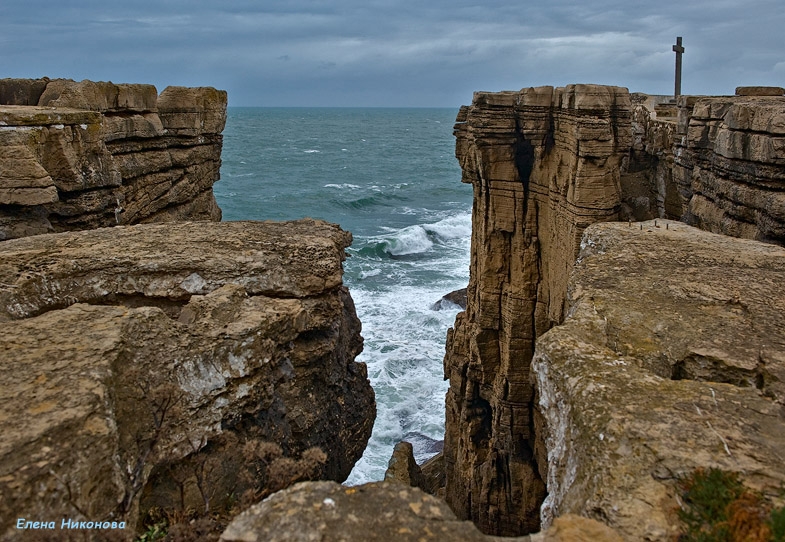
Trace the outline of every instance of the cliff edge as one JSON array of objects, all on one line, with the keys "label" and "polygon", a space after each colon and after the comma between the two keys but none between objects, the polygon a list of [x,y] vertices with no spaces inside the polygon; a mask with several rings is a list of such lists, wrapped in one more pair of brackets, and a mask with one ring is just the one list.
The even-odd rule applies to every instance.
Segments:
[{"label": "cliff edge", "polygon": [[255,456],[248,447],[273,443],[293,461],[305,453],[320,460],[312,477],[343,481],[365,448],[375,417],[374,395],[367,378],[365,365],[354,361],[363,344],[351,296],[342,284],[342,263],[352,235],[325,221],[304,220],[286,223],[233,222],[225,223],[193,222],[126,226],[13,239],[0,244],[0,364],[0,379],[6,398],[0,411],[0,533],[9,540],[26,535],[16,527],[18,519],[52,522],[59,528],[63,517],[77,522],[127,521],[127,530],[112,537],[119,540],[132,534],[138,518],[151,508],[217,510],[248,487],[261,487],[274,476],[263,469],[265,455]]},{"label": "cliff edge", "polygon": [[[683,221],[709,231],[785,245],[785,158],[784,149],[785,96],[682,97],[675,105],[660,104],[652,97],[630,94],[625,88],[594,85],[570,85],[562,88],[540,87],[513,92],[475,93],[472,105],[461,108],[455,126],[456,156],[463,170],[462,182],[472,183],[474,194],[468,306],[448,332],[444,370],[450,385],[447,396],[444,459],[446,474],[445,498],[460,519],[472,519],[484,533],[509,536],[535,532],[541,528],[541,506],[546,496],[553,512],[565,480],[553,485],[553,442],[544,437],[554,430],[558,408],[537,408],[537,387],[531,364],[541,337],[575,309],[568,299],[570,273],[579,255],[583,233],[590,224],[620,220],[633,229],[643,220],[668,218]],[[769,352],[766,364],[777,367],[778,349],[769,350],[768,338],[738,330],[741,339],[751,340],[744,363],[755,373],[760,352]],[[669,359],[667,339],[661,339],[661,359]],[[628,261],[617,273],[633,273],[636,267]],[[689,289],[689,271],[683,270],[681,287]],[[758,280],[740,268],[741,282]],[[781,303],[780,290],[773,285],[769,294]],[[751,395],[771,393],[754,384]],[[777,382],[779,368],[763,381]],[[669,465],[672,473],[696,464],[687,462],[679,469]],[[572,510],[593,515],[573,502]],[[591,486],[598,492],[613,492],[610,488]],[[662,361],[660,379],[669,377]],[[780,461],[774,454],[764,461]],[[648,260],[639,254],[640,267]],[[610,255],[605,263],[617,266]],[[749,375],[744,382],[759,382]]]},{"label": "cliff edge", "polygon": [[640,224],[610,223],[591,225],[585,232],[579,257],[568,287],[568,315],[565,321],[538,338],[532,363],[536,411],[544,422],[537,429],[547,451],[547,461],[540,464],[549,491],[541,511],[545,527],[557,516],[570,513],[598,519],[614,528],[626,540],[672,540],[680,534],[681,480],[687,479],[697,468],[716,468],[739,474],[740,480],[772,503],[781,503],[781,489],[785,483],[785,336],[785,298],[778,287],[785,278],[785,248],[706,232],[675,221],[659,221]]},{"label": "cliff edge", "polygon": [[214,199],[212,186],[219,178],[222,132],[226,122],[227,92],[209,88],[167,87],[160,95],[152,85],[49,79],[1,79],[0,84],[0,240],[46,233],[140,223],[182,220],[220,220],[221,212]]}]

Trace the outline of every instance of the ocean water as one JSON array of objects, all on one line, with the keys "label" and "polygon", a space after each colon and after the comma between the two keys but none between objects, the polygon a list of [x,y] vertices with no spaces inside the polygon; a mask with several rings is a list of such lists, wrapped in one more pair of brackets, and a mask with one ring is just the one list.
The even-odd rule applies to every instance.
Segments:
[{"label": "ocean water", "polygon": [[224,140],[221,179],[213,188],[225,220],[286,220],[308,217],[329,220],[352,232],[354,240],[345,267],[344,282],[349,288],[363,327],[364,350],[357,360],[366,363],[377,402],[377,418],[368,447],[347,481],[347,485],[382,479],[394,445],[401,440],[413,442],[416,458],[421,462],[434,454],[444,432],[444,397],[447,389],[442,366],[446,333],[459,309],[456,305],[436,312],[432,307],[446,293],[467,286],[471,224],[471,187],[460,182],[460,169],[454,156],[453,126],[457,109],[280,108],[229,108]]}]

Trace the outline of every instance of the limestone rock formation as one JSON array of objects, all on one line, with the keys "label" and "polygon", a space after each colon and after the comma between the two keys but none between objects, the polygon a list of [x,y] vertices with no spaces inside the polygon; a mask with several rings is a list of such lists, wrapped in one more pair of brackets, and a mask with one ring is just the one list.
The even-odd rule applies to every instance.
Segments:
[{"label": "limestone rock formation", "polygon": [[451,380],[446,402],[445,466],[447,499],[459,518],[473,519],[483,532],[508,535],[537,532],[548,469],[548,452],[541,437],[544,420],[534,408],[530,366],[536,339],[563,320],[567,312],[567,278],[578,255],[581,234],[593,222],[641,220],[667,216],[711,231],[785,245],[785,130],[785,96],[685,97],[671,104],[668,97],[631,95],[623,88],[575,84],[564,88],[541,87],[512,92],[476,93],[471,106],[460,109],[455,127],[456,153],[466,182],[474,187],[472,245],[467,310],[457,316],[454,329],[448,331],[445,377]]},{"label": "limestone rock formation", "polygon": [[740,96],[736,97],[704,97],[697,99],[681,98],[678,134],[674,148],[674,181],[682,197],[682,214],[673,216],[703,229],[723,234],[781,244],[785,244],[785,119],[785,96],[773,97]]},{"label": "limestone rock formation", "polygon": [[442,296],[442,298],[431,306],[431,310],[439,311],[446,308],[447,309],[458,307],[465,310],[467,302],[467,288],[461,288],[463,289],[456,290]]},{"label": "limestone rock formation", "polygon": [[386,481],[402,483],[408,486],[421,488],[426,491],[426,481],[420,466],[415,462],[412,443],[403,441],[396,444],[392,455],[389,461],[384,480]]},{"label": "limestone rock formation", "polygon": [[303,482],[273,495],[236,517],[221,536],[222,542],[290,542],[320,540],[349,542],[388,541],[416,542],[427,541],[474,542],[510,541],[515,542],[618,542],[622,540],[612,529],[594,520],[568,515],[558,519],[548,531],[531,536],[505,538],[481,534],[473,524],[467,521],[458,521],[448,506],[442,501],[413,488],[398,483],[378,482],[352,487],[343,487],[332,482]]},{"label": "limestone rock formation", "polygon": [[[323,540],[351,542],[392,541],[413,542],[430,541],[487,542],[500,539],[483,535],[469,521],[459,521],[444,502],[421,491],[398,483],[378,482],[352,487],[344,487],[332,482],[304,482],[274,494],[236,517],[219,538],[224,542],[293,542]],[[529,536],[504,540],[528,542]]]},{"label": "limestone rock formation", "polygon": [[128,226],[14,239],[0,244],[0,365],[0,384],[6,393],[0,412],[0,534],[13,538],[25,532],[13,529],[18,517],[59,521],[63,517],[93,521],[129,518],[129,536],[139,513],[149,506],[203,506],[195,480],[182,475],[207,464],[215,470],[208,493],[214,507],[229,495],[237,481],[242,443],[249,437],[275,442],[290,456],[317,445],[328,456],[320,476],[342,482],[363,452],[375,418],[375,403],[364,365],[353,361],[362,348],[359,324],[349,292],[342,286],[342,260],[352,235],[324,222],[307,220],[288,223],[183,223]]},{"label": "limestone rock formation", "polygon": [[552,517],[568,513],[596,518],[615,528],[625,540],[672,540],[679,534],[677,478],[689,475],[696,467],[714,467],[739,474],[744,483],[776,503],[785,480],[785,322],[785,297],[780,286],[785,279],[785,248],[708,233],[678,222],[660,221],[656,224],[595,224],[586,230],[577,264],[568,288],[568,315],[564,323],[538,338],[531,371],[536,384],[537,406],[545,422],[539,429],[545,441],[548,496],[542,509],[545,526]]},{"label": "limestone rock formation", "polygon": [[785,245],[785,97],[780,89],[767,87],[739,87],[736,96],[709,97],[703,96],[681,96],[677,104],[668,105],[676,112],[673,118],[662,118],[657,112],[662,97],[637,95],[633,109],[633,146],[621,175],[623,191],[630,195],[624,199],[627,215],[636,220],[658,217],[680,220],[709,231]]},{"label": "limestone rock formation", "polygon": [[632,142],[630,95],[624,88],[576,85],[563,88],[543,87],[503,93],[476,93],[471,107],[461,109],[456,126],[456,155],[463,169],[463,181],[473,184],[474,192],[471,263],[467,310],[457,316],[454,330],[448,332],[445,376],[451,380],[447,398],[444,458],[446,467],[446,498],[459,518],[473,520],[483,532],[501,535],[522,534],[539,531],[539,508],[546,490],[537,465],[546,458],[536,449],[532,405],[533,392],[528,369],[534,349],[534,339],[563,319],[563,293],[583,229],[592,222],[617,219],[621,211],[621,169]]},{"label": "limestone rock formation", "polygon": [[226,116],[227,93],[210,88],[167,87],[159,96],[153,85],[119,84],[92,81],[4,79],[0,81],[0,240],[37,234],[117,225],[178,220],[220,220],[221,214],[212,192],[212,185],[219,177],[222,132]]}]

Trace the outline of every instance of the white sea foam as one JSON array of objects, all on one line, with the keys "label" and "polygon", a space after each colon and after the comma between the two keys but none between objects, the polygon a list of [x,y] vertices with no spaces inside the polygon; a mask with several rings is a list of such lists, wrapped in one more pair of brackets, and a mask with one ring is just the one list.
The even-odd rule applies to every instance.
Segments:
[{"label": "white sea foam", "polygon": [[[444,400],[448,385],[443,379],[442,359],[447,328],[452,324],[459,309],[434,311],[429,307],[443,294],[464,284],[469,276],[456,277],[453,283],[444,282],[427,286],[402,286],[393,282],[384,292],[367,290],[359,284],[350,286],[360,319],[363,323],[364,351],[357,359],[368,364],[368,373],[377,397],[377,416],[372,436],[363,456],[358,462],[346,483],[352,485],[382,479],[394,445],[408,436],[410,441],[415,440],[415,458],[420,462],[434,454],[425,444],[443,439],[444,423]],[[418,438],[412,439],[411,434],[417,434]]]},{"label": "white sea foam", "polygon": [[364,270],[360,272],[359,277],[361,280],[364,279],[379,276],[382,272],[381,268],[373,268],[371,269],[366,271]]},{"label": "white sea foam", "polygon": [[348,183],[336,184],[330,183],[332,184],[325,184],[324,187],[327,188],[349,189],[357,189],[361,188],[360,186],[353,184]]},{"label": "white sea foam", "polygon": [[423,226],[426,231],[433,233],[443,240],[454,239],[465,239],[471,236],[471,213],[463,213],[457,215],[451,216],[432,224],[426,224]]},{"label": "white sea foam", "polygon": [[400,256],[424,253],[433,248],[433,243],[429,237],[427,232],[421,225],[413,225],[405,228],[399,231],[393,239],[386,240],[387,245],[386,251],[392,255],[396,256]]},{"label": "white sea foam", "polygon": [[302,151],[305,153],[310,153],[308,154],[315,153],[319,153],[322,151],[315,149],[309,149]]}]

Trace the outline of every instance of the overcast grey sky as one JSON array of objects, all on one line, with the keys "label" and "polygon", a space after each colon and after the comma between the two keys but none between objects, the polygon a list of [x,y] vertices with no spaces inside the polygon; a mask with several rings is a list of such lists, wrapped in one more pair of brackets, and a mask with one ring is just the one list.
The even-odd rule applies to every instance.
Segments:
[{"label": "overcast grey sky", "polygon": [[782,0],[693,0],[646,2],[631,0],[517,0],[468,1],[464,0],[123,0],[2,0],[0,7],[0,77],[52,77],[151,83],[161,91],[166,85],[213,86],[229,91],[230,105],[291,106],[454,106],[470,102],[473,90],[512,90],[545,84],[598,83],[626,86],[632,91],[666,94],[673,93],[674,54],[671,49],[677,35],[684,36],[684,94],[731,94],[738,85],[785,85],[785,5]]}]

